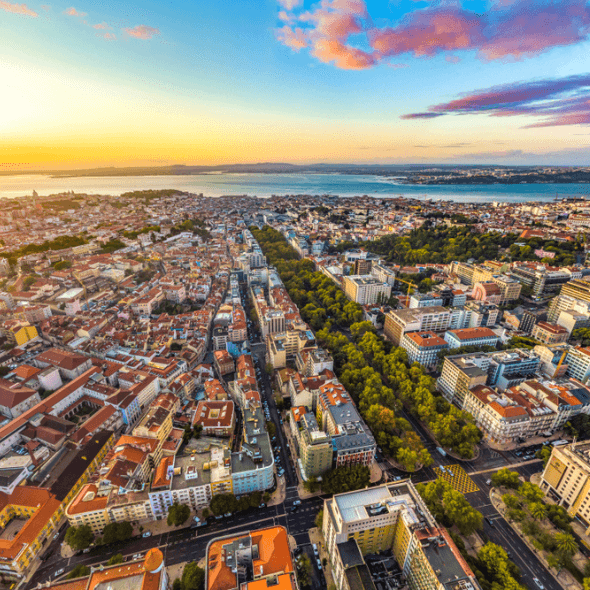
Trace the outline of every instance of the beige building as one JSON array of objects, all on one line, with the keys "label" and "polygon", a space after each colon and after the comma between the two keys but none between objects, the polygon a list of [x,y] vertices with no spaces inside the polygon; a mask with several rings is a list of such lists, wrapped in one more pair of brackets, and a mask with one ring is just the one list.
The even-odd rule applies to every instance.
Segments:
[{"label": "beige building", "polygon": [[584,523],[587,528],[586,535],[590,534],[590,442],[587,441],[564,446],[554,447],[550,458],[543,472],[541,479],[541,488],[552,498],[565,508],[569,514]]},{"label": "beige building", "polygon": [[333,579],[338,590],[355,590],[359,588],[372,588],[373,584],[364,559],[365,555],[384,550],[391,550],[412,590],[443,590],[451,588],[465,590],[479,590],[480,586],[446,530],[438,525],[410,480],[337,495],[324,501],[322,529],[332,568]]},{"label": "beige building", "polygon": [[532,337],[542,343],[549,346],[566,342],[568,340],[569,336],[568,330],[563,326],[542,321],[539,321],[534,327],[532,331]]},{"label": "beige building", "polygon": [[406,309],[395,311],[389,311],[385,317],[384,330],[385,336],[396,345],[400,345],[404,334],[408,332],[429,331],[437,332],[449,329],[451,318],[451,313],[449,309],[441,306],[433,306],[431,307]]},{"label": "beige building", "polygon": [[458,407],[463,407],[467,395],[469,391],[479,385],[486,385],[488,375],[487,370],[490,364],[490,360],[487,355],[478,353],[467,355],[462,355],[448,356],[445,358],[441,375],[437,381],[437,388],[449,402],[455,403]]}]

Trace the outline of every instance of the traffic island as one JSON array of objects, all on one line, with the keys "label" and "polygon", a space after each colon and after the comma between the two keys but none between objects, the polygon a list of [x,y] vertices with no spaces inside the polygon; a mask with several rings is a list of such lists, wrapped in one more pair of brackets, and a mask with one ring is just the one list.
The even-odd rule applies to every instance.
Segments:
[{"label": "traffic island", "polygon": [[[519,523],[514,521],[507,516],[510,511],[502,499],[503,493],[509,493],[514,491],[506,488],[493,488],[490,492],[490,499],[492,504],[509,525],[519,536],[527,546],[540,560],[557,583],[565,590],[581,590],[582,586],[567,569],[563,568],[557,570],[548,563],[548,557],[552,556],[551,553],[535,546],[524,533]],[[556,530],[552,527],[541,527],[547,534],[556,535]]]}]

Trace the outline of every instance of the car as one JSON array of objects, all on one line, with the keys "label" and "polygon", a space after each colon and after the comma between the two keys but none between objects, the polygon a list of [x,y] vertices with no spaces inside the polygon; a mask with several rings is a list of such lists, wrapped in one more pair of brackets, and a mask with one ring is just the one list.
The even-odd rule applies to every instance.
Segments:
[{"label": "car", "polygon": [[224,517],[228,518],[232,516],[232,513],[230,512],[227,513],[226,514],[225,512]]},{"label": "car", "polygon": [[57,532],[53,535],[53,540],[56,540],[59,536],[59,531]]},{"label": "car", "polygon": [[85,549],[81,552],[84,554],[86,554],[90,552],[91,550],[91,548],[90,547]]},{"label": "car", "polygon": [[492,481],[491,479],[487,479],[486,481],[486,485],[490,486],[492,485]]},{"label": "car", "polygon": [[492,520],[488,517],[485,518],[485,519],[489,526],[493,528],[495,528],[495,525],[493,520]]},{"label": "car", "polygon": [[65,570],[63,569],[65,568],[60,568],[54,572],[54,577],[57,577],[63,574]]},{"label": "car", "polygon": [[137,553],[132,556],[132,560],[138,560],[143,558],[143,554],[141,553]]},{"label": "car", "polygon": [[295,511],[296,513],[299,507],[297,506],[292,506],[290,510],[290,512],[294,513]]},{"label": "car", "polygon": [[149,531],[147,531],[142,534],[142,538],[146,538],[151,537],[152,533]]},{"label": "car", "polygon": [[320,561],[319,559],[315,560],[317,561],[317,566],[319,570],[322,570],[322,566]]},{"label": "car", "polygon": [[301,500],[295,500],[293,503],[294,506],[297,506],[301,504]]},{"label": "car", "polygon": [[319,555],[318,548],[317,544],[313,543],[312,545],[313,549],[315,555]]},{"label": "car", "polygon": [[533,580],[537,586],[540,590],[544,590],[544,586],[542,582],[537,578],[535,577]]},{"label": "car", "polygon": [[260,504],[258,508],[265,508],[266,506],[266,505],[264,502]]}]

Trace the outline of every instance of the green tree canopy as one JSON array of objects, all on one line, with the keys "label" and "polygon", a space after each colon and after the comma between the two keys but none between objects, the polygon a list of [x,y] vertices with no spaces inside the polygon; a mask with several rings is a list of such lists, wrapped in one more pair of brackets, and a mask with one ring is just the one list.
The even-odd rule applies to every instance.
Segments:
[{"label": "green tree canopy", "polygon": [[190,515],[190,508],[184,504],[174,503],[169,509],[167,519],[167,524],[170,526],[179,526],[185,523],[189,519]]},{"label": "green tree canopy", "polygon": [[74,550],[79,551],[88,548],[94,540],[94,533],[89,525],[82,525],[78,527],[71,526],[68,529],[65,536],[66,543]]}]

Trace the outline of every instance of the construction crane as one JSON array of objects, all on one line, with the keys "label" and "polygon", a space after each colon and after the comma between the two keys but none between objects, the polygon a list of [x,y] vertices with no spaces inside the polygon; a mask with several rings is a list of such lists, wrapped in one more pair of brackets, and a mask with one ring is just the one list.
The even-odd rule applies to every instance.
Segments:
[{"label": "construction crane", "polygon": [[565,359],[567,354],[567,350],[564,350],[559,361],[554,373],[555,377],[557,377],[559,373],[559,368],[560,370],[561,366]]},{"label": "construction crane", "polygon": [[84,292],[84,297],[86,302],[86,306],[87,310],[90,310],[89,302],[88,298],[87,289],[84,283],[77,273],[73,273],[74,278],[75,277],[82,287]]},{"label": "construction crane", "polygon": [[394,280],[408,285],[407,296],[410,296],[411,292],[410,291],[411,289],[415,289],[416,285],[412,281],[408,281],[401,279],[396,276]]}]

